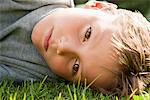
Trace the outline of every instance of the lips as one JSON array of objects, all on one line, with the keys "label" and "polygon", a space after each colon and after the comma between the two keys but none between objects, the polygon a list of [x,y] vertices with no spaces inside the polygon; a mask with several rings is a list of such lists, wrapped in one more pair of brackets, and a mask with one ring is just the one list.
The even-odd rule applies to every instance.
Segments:
[{"label": "lips", "polygon": [[46,36],[45,35],[44,43],[44,47],[45,51],[47,51],[49,46],[49,42],[52,35],[53,27],[48,31],[48,32]]}]

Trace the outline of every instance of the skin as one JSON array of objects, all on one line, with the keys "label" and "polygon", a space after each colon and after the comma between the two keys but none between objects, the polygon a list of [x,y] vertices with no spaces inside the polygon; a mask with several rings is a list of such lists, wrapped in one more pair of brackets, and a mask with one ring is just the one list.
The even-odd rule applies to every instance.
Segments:
[{"label": "skin", "polygon": [[[117,34],[118,29],[120,29],[112,22],[117,18],[113,15],[109,14],[104,11],[79,8],[66,8],[64,9],[60,9],[45,17],[36,24],[33,30],[32,35],[32,40],[34,45],[36,46],[40,53],[41,53],[51,69],[57,74],[62,77],[66,79],[72,81],[77,80],[80,78],[82,82],[86,79],[87,83],[89,83],[94,80],[97,76],[99,76],[96,81],[92,84],[92,87],[96,87],[97,89],[101,88],[108,89],[114,88],[117,83],[117,76],[120,69],[120,66],[118,62],[118,57],[115,52],[112,43],[112,36],[113,34]],[[44,44],[45,38],[49,33],[50,35],[50,29],[52,34],[50,40],[48,41],[49,45],[46,50]]]}]

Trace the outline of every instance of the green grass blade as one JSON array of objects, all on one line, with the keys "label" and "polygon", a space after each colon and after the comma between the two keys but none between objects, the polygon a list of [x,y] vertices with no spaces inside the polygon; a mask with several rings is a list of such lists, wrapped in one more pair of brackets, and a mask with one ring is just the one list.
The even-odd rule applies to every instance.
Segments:
[{"label": "green grass blade", "polygon": [[73,100],[73,98],[69,85],[67,85],[68,90],[71,100]]},{"label": "green grass blade", "polygon": [[43,84],[47,78],[49,76],[45,76],[43,80],[40,84],[37,91],[39,92],[41,89]]}]

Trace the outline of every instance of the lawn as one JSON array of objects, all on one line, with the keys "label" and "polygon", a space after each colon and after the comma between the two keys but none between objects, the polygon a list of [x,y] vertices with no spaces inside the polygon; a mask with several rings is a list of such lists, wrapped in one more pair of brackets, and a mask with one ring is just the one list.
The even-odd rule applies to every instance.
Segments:
[{"label": "lawn", "polygon": [[[0,100],[119,100],[118,96],[104,95],[103,94],[95,91],[93,91],[85,85],[86,86],[81,86],[78,82],[77,86],[72,83],[67,83],[63,81],[53,82],[47,82],[45,81],[46,77],[41,81],[32,82],[30,81],[25,81],[19,84],[15,83],[12,81],[2,80],[4,81],[0,82]],[[122,97],[121,100],[126,100],[132,97],[133,100],[150,100],[150,88],[146,90],[148,91],[142,91],[140,96],[132,94],[128,97]]]}]

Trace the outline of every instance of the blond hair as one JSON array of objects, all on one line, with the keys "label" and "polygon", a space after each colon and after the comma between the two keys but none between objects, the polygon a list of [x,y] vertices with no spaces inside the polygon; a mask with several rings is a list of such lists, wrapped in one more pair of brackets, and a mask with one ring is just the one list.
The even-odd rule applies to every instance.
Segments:
[{"label": "blond hair", "polygon": [[113,14],[117,16],[117,18],[114,23],[117,25],[119,25],[121,28],[118,34],[113,34],[113,39],[112,39],[114,47],[116,52],[119,57],[119,63],[120,63],[122,68],[120,72],[119,71],[118,84],[116,91],[117,90],[119,94],[121,91],[121,95],[129,95],[127,94],[134,92],[132,91],[136,91],[136,93],[139,93],[140,90],[145,88],[146,87],[150,87],[150,24],[142,14],[138,12],[133,12],[126,10],[120,9],[116,9],[118,10],[112,11]]}]

